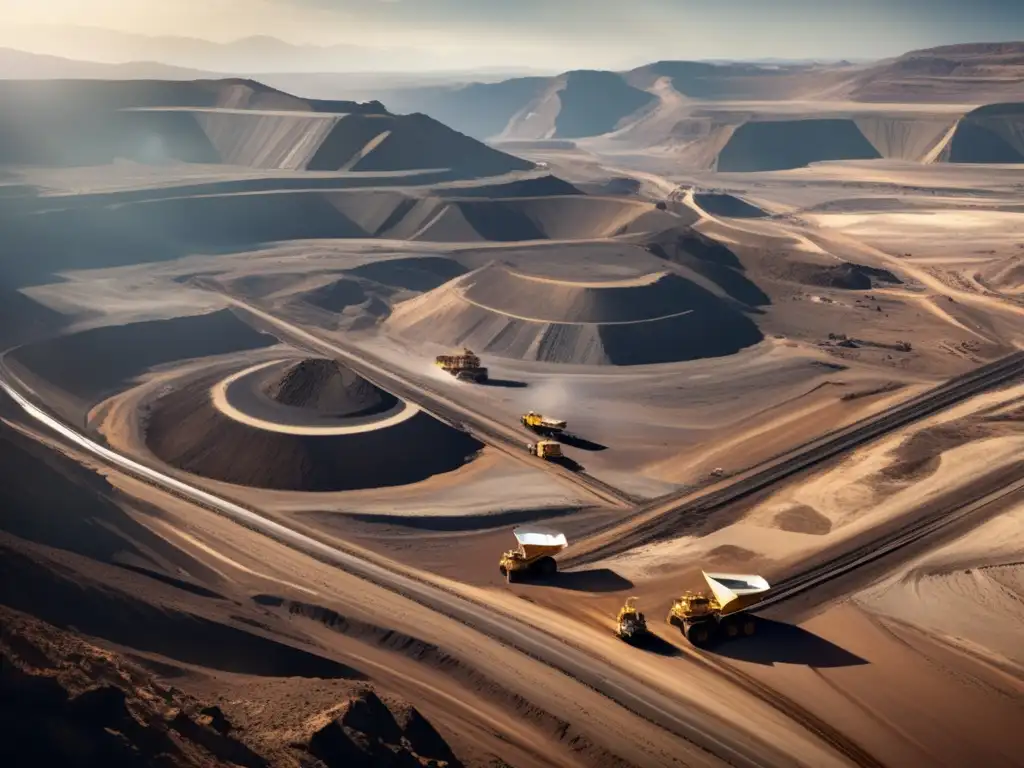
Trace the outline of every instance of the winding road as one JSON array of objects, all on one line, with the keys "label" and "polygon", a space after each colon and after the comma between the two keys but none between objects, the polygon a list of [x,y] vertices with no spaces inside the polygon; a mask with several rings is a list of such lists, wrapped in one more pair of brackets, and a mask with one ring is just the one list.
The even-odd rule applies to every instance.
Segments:
[{"label": "winding road", "polygon": [[22,383],[0,366],[0,388],[31,418],[81,449],[133,477],[188,500],[317,559],[411,599],[432,610],[466,624],[570,676],[640,716],[691,743],[728,765],[746,768],[794,765],[783,750],[751,737],[708,714],[648,686],[627,671],[612,666],[546,632],[519,621],[515,617],[431,583],[399,573],[336,546],[332,546],[276,522],[255,511],[198,488],[117,453],[89,439],[39,407],[12,385]]}]

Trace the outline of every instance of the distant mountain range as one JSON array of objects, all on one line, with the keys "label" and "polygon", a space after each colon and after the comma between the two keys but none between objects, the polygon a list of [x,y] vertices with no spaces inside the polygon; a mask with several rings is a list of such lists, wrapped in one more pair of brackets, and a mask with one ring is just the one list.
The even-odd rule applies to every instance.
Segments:
[{"label": "distant mountain range", "polygon": [[[153,61],[175,67],[245,76],[266,72],[287,73],[350,73],[421,72],[426,70],[451,74],[453,68],[444,55],[423,49],[366,47],[355,45],[297,45],[269,36],[254,36],[223,43],[189,37],[140,35],[99,28],[64,25],[38,25],[0,30],[0,45],[28,52],[89,62],[116,64]],[[480,74],[506,77],[538,72],[528,67],[508,67],[488,70]]]},{"label": "distant mountain range", "polygon": [[124,79],[190,80],[208,78],[215,75],[211,73],[149,61],[139,61],[122,64],[100,63],[26,52],[9,48],[0,48],[0,79],[103,79],[107,80]]},{"label": "distant mountain range", "polygon": [[[623,72],[581,70],[548,77],[515,78],[500,82],[378,90],[374,96],[398,112],[421,111],[467,134],[486,139],[575,139],[652,129],[641,143],[648,147],[672,134],[676,140],[688,140],[687,132],[702,130],[694,112],[712,110],[716,102],[817,100],[863,102],[979,105],[1003,101],[1024,101],[1024,43],[957,45],[912,52],[896,58],[864,64],[840,63],[769,64],[746,62],[718,63],[664,60]],[[320,97],[347,98],[347,93],[318,93]]]},{"label": "distant mountain range", "polygon": [[[829,101],[981,105],[996,102],[1024,101],[1024,43],[967,44],[911,52],[897,58],[868,63],[660,61],[625,71],[582,70],[550,75],[512,76],[498,71],[401,73],[364,71],[382,52],[351,46],[298,46],[265,36],[223,44],[178,37],[149,38],[89,28],[83,38],[81,28],[49,28],[51,44],[66,32],[70,39],[64,57],[0,48],[0,78],[139,79],[186,80],[242,75],[304,98],[362,101],[380,100],[394,113],[422,112],[474,138],[507,140],[578,139],[607,136],[645,147],[692,142],[707,128],[701,116],[720,102],[767,101]],[[138,58],[130,64],[76,60],[99,42],[109,43],[105,54],[109,59]]]}]

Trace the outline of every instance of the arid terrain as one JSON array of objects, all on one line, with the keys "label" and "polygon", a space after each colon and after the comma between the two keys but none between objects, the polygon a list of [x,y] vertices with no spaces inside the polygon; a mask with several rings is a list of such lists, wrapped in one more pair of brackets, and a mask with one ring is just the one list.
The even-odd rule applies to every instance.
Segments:
[{"label": "arid terrain", "polygon": [[[2,765],[251,766],[1020,766],[1024,737],[1024,43],[947,47],[868,64],[778,66],[661,62],[626,72],[580,72],[467,85],[403,84],[363,102],[296,97],[252,79],[0,80],[0,617]],[[663,619],[680,593],[705,587],[701,571],[762,575],[772,586],[754,607],[756,634],[702,650]],[[569,538],[552,577],[514,585],[497,568],[517,525],[560,530]],[[519,419],[528,410],[568,421],[557,462],[523,449],[536,438]],[[636,645],[616,638],[616,611],[635,596],[652,632]],[[487,380],[459,380],[434,363],[467,347],[481,357]]]}]

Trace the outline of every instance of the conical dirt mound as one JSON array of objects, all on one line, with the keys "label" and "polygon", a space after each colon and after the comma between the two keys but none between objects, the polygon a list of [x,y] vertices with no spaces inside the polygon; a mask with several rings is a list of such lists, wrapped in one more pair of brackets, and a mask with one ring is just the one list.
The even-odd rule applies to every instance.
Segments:
[{"label": "conical dirt mound", "polygon": [[390,409],[397,403],[395,397],[381,390],[349,369],[332,360],[312,357],[285,368],[282,374],[264,383],[262,390],[270,399],[282,405],[312,410],[320,414],[338,417],[355,417],[368,415]]}]

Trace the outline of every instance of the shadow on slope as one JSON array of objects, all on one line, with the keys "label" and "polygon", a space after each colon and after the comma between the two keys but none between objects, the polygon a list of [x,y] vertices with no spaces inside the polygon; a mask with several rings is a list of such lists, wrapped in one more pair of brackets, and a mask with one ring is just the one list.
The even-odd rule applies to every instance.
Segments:
[{"label": "shadow on slope", "polygon": [[396,89],[387,92],[382,96],[392,109],[402,113],[423,112],[445,124],[481,140],[496,136],[503,131],[511,119],[549,86],[549,77],[525,77],[512,79],[496,83],[472,83],[460,86],[442,86]]},{"label": "shadow on slope", "polygon": [[181,601],[192,601],[197,609],[222,599],[204,584],[221,585],[221,576],[133,519],[113,498],[113,489],[96,474],[0,425],[0,499],[4,512],[0,519],[0,603],[40,618],[55,625],[189,663],[246,674],[284,676],[360,678],[359,672],[327,659],[180,608]]},{"label": "shadow on slope", "polygon": [[608,593],[630,589],[634,586],[632,582],[609,568],[597,568],[593,569],[570,571],[559,571],[549,579],[537,583],[566,590],[599,593]]},{"label": "shadow on slope", "polygon": [[736,218],[762,218],[768,215],[765,211],[731,194],[711,193],[699,193],[694,195],[694,199],[698,206],[712,215]]},{"label": "shadow on slope", "polygon": [[[453,346],[465,346],[502,357],[574,364],[642,365],[729,355],[764,338],[755,324],[726,299],[673,272],[646,275],[632,280],[609,282],[578,282],[532,277],[493,263],[396,307],[387,323],[389,330],[403,337]],[[708,326],[717,329],[715,334],[705,333]]]},{"label": "shadow on slope", "polygon": [[[214,378],[194,382],[161,398],[155,403],[147,425],[146,443],[155,455],[172,466],[197,475],[232,484],[265,489],[310,492],[327,492],[406,485],[422,481],[434,475],[454,471],[473,458],[483,446],[476,439],[421,412],[395,425],[348,434],[323,435],[297,434],[271,431],[232,420],[215,408],[208,392],[215,382]],[[332,425],[344,426],[344,419]]]},{"label": "shadow on slope", "polygon": [[109,569],[81,564],[91,572],[87,575],[75,567],[79,563],[51,562],[47,558],[27,556],[0,540],[3,556],[0,560],[0,602],[62,628],[68,628],[144,652],[159,654],[183,662],[241,674],[275,677],[290,677],[364,679],[356,670],[339,663],[225,623],[176,609],[159,597],[156,585],[144,587],[137,582],[111,583],[101,578]]},{"label": "shadow on slope", "polygon": [[880,153],[867,139],[852,119],[801,119],[790,120],[747,122],[737,128],[718,156],[717,171],[722,172],[749,172],[783,170],[803,167],[815,162],[832,160],[877,159],[881,157]]},{"label": "shadow on slope", "polygon": [[801,665],[819,669],[858,666],[868,664],[866,660],[800,627],[758,617],[757,622],[757,634],[753,637],[723,643],[714,648],[714,653],[733,659],[750,663],[772,666],[779,664]]},{"label": "shadow on slope", "polygon": [[953,135],[949,149],[948,161],[952,163],[972,163],[1015,164],[1024,163],[1024,103],[989,104],[969,113],[961,119]]},{"label": "shadow on slope", "polygon": [[660,258],[689,268],[716,284],[729,296],[747,307],[755,308],[771,305],[771,298],[744,274],[745,268],[735,253],[723,244],[694,231],[680,233],[673,229],[647,243],[647,250]]},{"label": "shadow on slope", "polygon": [[210,314],[97,328],[34,343],[16,349],[10,355],[13,360],[55,386],[87,401],[94,402],[117,391],[152,367],[181,360],[263,348],[278,343],[274,337],[254,330],[229,310],[221,310]]},{"label": "shadow on slope", "polygon": [[171,198],[119,205],[41,211],[33,214],[0,216],[0,225],[4,227],[6,256],[3,266],[10,284],[21,286],[49,282],[55,273],[69,269],[87,269],[170,260],[206,250],[246,249],[265,242],[300,239],[367,237],[367,233],[333,205],[325,194],[316,192],[294,192],[286,194],[267,193]]},{"label": "shadow on slope", "polygon": [[582,70],[565,73],[565,86],[557,94],[561,107],[555,120],[555,137],[569,139],[596,136],[613,131],[621,121],[630,115],[657,102],[657,97],[630,85],[617,73],[601,71]]},{"label": "shadow on slope", "polygon": [[406,258],[388,259],[371,262],[346,271],[351,275],[387,286],[420,292],[432,290],[448,281],[466,273],[467,269],[452,259],[441,257],[427,256]]}]

